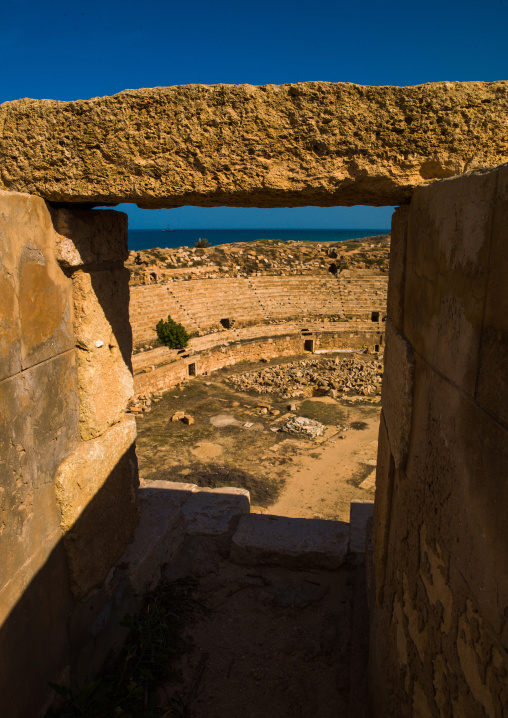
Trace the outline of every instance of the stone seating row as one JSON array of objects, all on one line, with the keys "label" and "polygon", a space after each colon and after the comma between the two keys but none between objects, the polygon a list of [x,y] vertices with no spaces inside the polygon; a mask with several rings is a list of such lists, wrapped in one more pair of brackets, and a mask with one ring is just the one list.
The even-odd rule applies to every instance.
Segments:
[{"label": "stone seating row", "polygon": [[157,322],[169,314],[177,321],[183,324],[190,333],[204,332],[218,325],[222,319],[232,319],[240,323],[247,324],[293,317],[330,314],[364,318],[372,311],[385,312],[387,279],[379,275],[358,274],[350,275],[342,281],[334,277],[296,276],[292,277],[267,276],[248,278],[229,278],[194,280],[183,282],[172,282],[165,285],[144,285],[131,288],[131,320],[135,343],[153,338]]}]

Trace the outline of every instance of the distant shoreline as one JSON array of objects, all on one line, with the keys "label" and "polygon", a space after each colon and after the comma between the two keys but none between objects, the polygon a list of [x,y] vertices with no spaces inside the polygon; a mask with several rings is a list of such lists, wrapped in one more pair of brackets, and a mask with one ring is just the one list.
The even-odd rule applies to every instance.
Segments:
[{"label": "distant shoreline", "polygon": [[250,242],[265,239],[288,241],[335,242],[389,234],[390,228],[358,229],[338,229],[334,230],[320,229],[183,229],[129,229],[129,250],[134,251],[157,248],[193,247],[199,238],[206,238],[211,246],[241,242]]}]

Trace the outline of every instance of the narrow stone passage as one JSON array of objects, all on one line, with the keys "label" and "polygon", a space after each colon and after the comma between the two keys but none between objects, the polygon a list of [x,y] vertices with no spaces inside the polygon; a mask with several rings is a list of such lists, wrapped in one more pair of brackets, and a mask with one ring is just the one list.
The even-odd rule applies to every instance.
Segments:
[{"label": "narrow stone passage", "polygon": [[[207,605],[208,613],[187,631],[193,647],[182,656],[177,666],[182,680],[164,686],[160,691],[160,700],[166,707],[168,717],[217,718],[234,717],[257,718],[338,718],[351,715],[361,718],[366,705],[366,691],[351,674],[352,654],[356,673],[366,675],[366,652],[357,653],[363,639],[358,630],[366,632],[366,622],[360,623],[356,614],[356,636],[352,622],[357,573],[364,567],[343,566],[335,571],[301,570],[264,566],[249,567],[236,565],[225,559],[219,559],[204,567],[198,586],[198,597]],[[348,710],[352,683],[356,691],[354,715]]]}]

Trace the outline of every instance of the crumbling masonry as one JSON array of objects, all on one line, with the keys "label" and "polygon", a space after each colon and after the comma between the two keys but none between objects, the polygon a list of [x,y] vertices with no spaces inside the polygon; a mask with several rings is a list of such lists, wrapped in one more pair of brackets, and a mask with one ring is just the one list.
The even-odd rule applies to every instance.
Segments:
[{"label": "crumbling masonry", "polygon": [[51,697],[47,682],[68,683],[100,665],[109,649],[125,638],[117,620],[140,604],[144,591],[157,580],[158,562],[171,560],[177,549],[176,526],[157,539],[157,558],[139,555],[134,537],[144,499],[137,489],[134,419],[124,416],[133,388],[128,308],[127,223],[122,213],[89,209],[94,205],[133,201],[146,208],[184,205],[289,206],[355,204],[402,204],[393,217],[383,401],[370,577],[370,696],[375,716],[502,716],[508,701],[508,531],[506,521],[508,502],[508,293],[508,164],[508,83],[440,83],[411,88],[374,88],[316,83],[265,87],[195,86],[124,92],[114,97],[69,103],[25,100],[0,105],[0,554],[0,713],[13,718],[42,715]]}]

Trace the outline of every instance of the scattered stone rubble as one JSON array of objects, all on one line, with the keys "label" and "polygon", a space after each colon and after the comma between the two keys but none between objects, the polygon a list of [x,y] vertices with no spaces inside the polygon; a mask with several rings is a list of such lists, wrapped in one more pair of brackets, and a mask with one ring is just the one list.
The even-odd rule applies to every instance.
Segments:
[{"label": "scattered stone rubble", "polygon": [[313,439],[324,434],[324,425],[317,421],[302,417],[293,417],[279,428],[280,430],[287,433],[298,435],[303,435]]},{"label": "scattered stone rubble", "polygon": [[342,271],[352,269],[376,269],[384,273],[388,273],[390,245],[390,234],[339,242],[284,241],[276,239],[262,239],[247,243],[234,243],[204,248],[157,248],[130,253],[126,266],[131,270],[131,285],[160,283],[200,278],[239,277],[270,275],[339,275]]},{"label": "scattered stone rubble", "polygon": [[149,412],[151,409],[152,402],[157,402],[162,398],[163,392],[161,391],[151,393],[143,394],[132,398],[129,402],[127,408],[127,413],[140,414]]},{"label": "scattered stone rubble", "polygon": [[279,365],[272,365],[261,370],[228,377],[227,381],[240,391],[253,391],[260,394],[281,393],[284,399],[310,396],[319,393],[329,393],[333,396],[337,396],[339,391],[347,395],[378,396],[381,392],[383,365],[379,360],[366,361],[354,357],[348,358],[302,360]]}]

